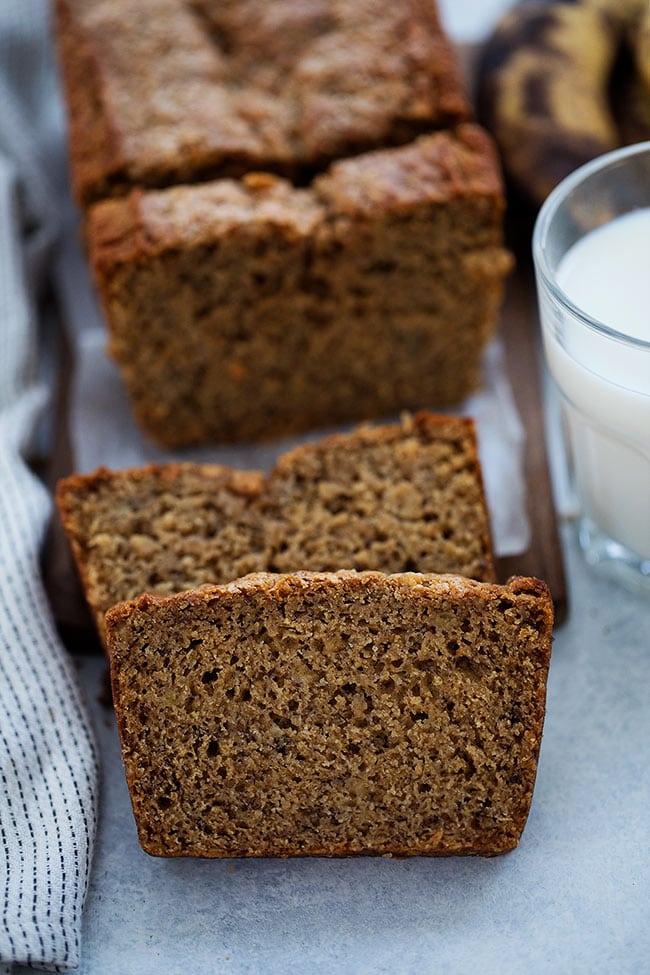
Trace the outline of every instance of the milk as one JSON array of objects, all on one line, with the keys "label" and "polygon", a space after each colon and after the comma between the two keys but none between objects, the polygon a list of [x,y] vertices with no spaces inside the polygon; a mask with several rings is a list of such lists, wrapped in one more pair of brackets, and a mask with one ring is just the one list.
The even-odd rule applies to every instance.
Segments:
[{"label": "milk", "polygon": [[567,433],[577,490],[587,515],[604,533],[645,559],[650,559],[650,346],[636,345],[623,337],[628,336],[650,343],[650,208],[644,208],[617,218],[585,236],[570,248],[559,264],[556,281],[568,299],[591,318],[624,335],[608,336],[577,318],[540,287],[540,308],[545,325],[544,338],[548,364],[562,394]]}]

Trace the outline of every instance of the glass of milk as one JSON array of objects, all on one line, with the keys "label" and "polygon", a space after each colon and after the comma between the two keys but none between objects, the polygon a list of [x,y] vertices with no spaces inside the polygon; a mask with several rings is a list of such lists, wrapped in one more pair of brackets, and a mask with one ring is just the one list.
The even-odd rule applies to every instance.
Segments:
[{"label": "glass of milk", "polygon": [[650,592],[650,141],[609,153],[576,170],[553,191],[540,211],[532,239],[543,340],[547,363],[561,395],[565,437],[571,474],[581,509],[578,538],[589,563],[600,565],[629,586]]}]

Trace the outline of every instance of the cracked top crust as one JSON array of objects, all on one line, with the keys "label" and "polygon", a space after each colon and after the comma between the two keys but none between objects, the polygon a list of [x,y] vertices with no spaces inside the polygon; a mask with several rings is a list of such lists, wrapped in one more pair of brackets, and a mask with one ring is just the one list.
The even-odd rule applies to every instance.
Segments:
[{"label": "cracked top crust", "polygon": [[211,243],[237,233],[263,237],[270,226],[288,239],[330,237],[329,225],[342,216],[375,217],[392,213],[397,216],[462,198],[485,201],[489,242],[495,243],[500,232],[502,191],[498,166],[489,136],[475,124],[463,124],[454,133],[438,132],[417,138],[412,144],[395,149],[379,150],[336,162],[308,188],[297,188],[281,177],[254,172],[239,180],[224,179],[193,186],[178,186],[156,191],[132,190],[124,199],[102,200],[88,209],[87,241],[95,270],[106,271],[116,265],[153,256],[171,249]]},{"label": "cracked top crust", "polygon": [[321,169],[333,159],[380,146],[402,144],[424,130],[455,125],[471,115],[451,46],[443,34],[433,0],[411,0],[391,5],[379,0],[277,0],[272,4],[253,0],[115,0],[56,0],[60,58],[69,109],[72,168],[76,196],[84,204],[138,185],[151,187],[265,169],[295,178]]}]

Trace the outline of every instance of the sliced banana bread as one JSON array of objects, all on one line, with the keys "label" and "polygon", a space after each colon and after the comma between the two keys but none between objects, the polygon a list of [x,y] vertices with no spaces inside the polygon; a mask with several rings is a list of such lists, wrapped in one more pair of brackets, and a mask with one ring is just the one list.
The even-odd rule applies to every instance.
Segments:
[{"label": "sliced banana bread", "polygon": [[490,529],[472,420],[421,413],[396,424],[362,428],[299,447],[280,459],[267,479],[260,472],[240,472],[213,465],[174,464],[72,476],[59,483],[56,500],[99,631],[103,634],[105,613],[114,604],[148,591],[167,594],[209,583],[227,582],[251,571],[335,570],[341,568],[398,571],[453,572],[490,582],[494,577]]},{"label": "sliced banana bread", "polygon": [[109,349],[120,367],[137,420],[150,437],[164,445],[271,438],[312,427],[386,416],[399,410],[454,405],[479,383],[482,352],[495,324],[509,259],[502,247],[503,194],[498,162],[489,135],[473,124],[455,50],[442,29],[434,0],[389,4],[375,0],[139,0],[56,0],[60,62],[69,118],[72,183],[84,212],[85,238],[110,336]]},{"label": "sliced banana bread", "polygon": [[168,597],[146,596],[114,607],[107,615],[107,633],[115,704],[128,783],[141,844],[151,855],[204,857],[499,854],[517,846],[532,799],[544,716],[546,679],[551,647],[552,605],[547,588],[537,580],[517,578],[504,587],[448,576],[343,572],[329,574],[256,574],[232,583]]}]

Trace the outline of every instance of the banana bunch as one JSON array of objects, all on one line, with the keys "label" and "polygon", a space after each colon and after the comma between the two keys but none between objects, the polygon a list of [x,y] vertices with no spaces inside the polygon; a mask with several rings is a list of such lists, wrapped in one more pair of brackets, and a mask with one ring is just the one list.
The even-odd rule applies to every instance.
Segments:
[{"label": "banana bunch", "polygon": [[624,144],[650,139],[650,0],[520,0],[500,22],[482,52],[477,96],[479,116],[493,134],[499,146],[507,176],[538,205],[564,176],[591,158]]}]

